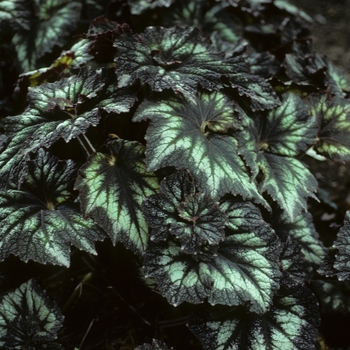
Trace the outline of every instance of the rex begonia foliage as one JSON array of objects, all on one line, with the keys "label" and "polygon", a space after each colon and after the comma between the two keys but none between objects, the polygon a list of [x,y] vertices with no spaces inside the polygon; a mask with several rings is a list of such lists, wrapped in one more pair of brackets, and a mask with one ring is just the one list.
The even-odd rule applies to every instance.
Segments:
[{"label": "rex begonia foliage", "polygon": [[55,342],[58,330],[62,327],[64,318],[61,313],[56,303],[51,301],[35,281],[31,279],[27,282],[22,284],[19,288],[4,295],[0,301],[0,344],[3,349],[40,349],[64,350],[63,346]]},{"label": "rex begonia foliage", "polygon": [[75,176],[77,170],[73,161],[60,161],[40,148],[35,159],[28,164],[28,174],[25,176],[20,191],[15,188],[0,192],[0,206],[1,210],[0,219],[1,224],[0,235],[1,240],[0,247],[0,259],[3,260],[10,254],[18,255],[24,261],[31,259],[44,264],[48,263],[69,266],[70,262],[70,243],[93,254],[96,253],[94,246],[95,242],[104,239],[105,235],[92,220],[85,220],[81,214],[78,205],[73,200],[71,193]]},{"label": "rex begonia foliage", "polygon": [[[306,23],[313,20],[287,1],[273,0],[73,0],[0,0],[0,47],[2,55],[0,78],[0,274],[0,345],[5,349],[94,349],[128,347],[137,349],[200,348],[213,350],[284,349],[308,350],[316,348],[318,328],[327,313],[349,313],[349,237],[350,217],[333,198],[317,185],[322,176],[310,158],[346,162],[350,160],[350,84],[344,73],[332,64],[328,58],[314,52]],[[322,212],[325,206],[334,213],[333,236],[323,231]],[[17,263],[30,269],[26,274],[9,273],[7,269]],[[179,336],[166,333],[171,325],[178,325]],[[48,291],[49,299],[34,278]],[[63,314],[67,321],[62,328]],[[78,323],[74,313],[81,315]]]},{"label": "rex begonia foliage", "polygon": [[147,276],[155,278],[162,293],[172,304],[177,305],[183,302],[200,303],[207,297],[210,304],[238,305],[249,302],[253,311],[262,312],[268,308],[274,290],[278,287],[279,267],[278,253],[280,249],[279,243],[273,231],[262,219],[258,209],[250,203],[227,200],[222,203],[216,202],[207,195],[197,190],[195,184],[187,172],[180,172],[165,178],[161,184],[160,193],[147,198],[143,205],[146,220],[151,228],[151,242],[146,252],[144,269]]}]

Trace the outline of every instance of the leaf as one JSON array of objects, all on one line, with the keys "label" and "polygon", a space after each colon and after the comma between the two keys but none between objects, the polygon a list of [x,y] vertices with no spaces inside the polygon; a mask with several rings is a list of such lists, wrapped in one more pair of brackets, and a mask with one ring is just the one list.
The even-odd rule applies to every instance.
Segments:
[{"label": "leaf", "polygon": [[224,237],[224,228],[226,220],[225,214],[219,207],[219,202],[217,202],[207,195],[196,191],[190,175],[187,171],[181,171],[163,179],[160,188],[161,193],[155,194],[147,198],[143,203],[142,207],[148,227],[152,227],[151,240],[155,242],[165,240],[171,235],[176,237],[181,243],[181,250],[188,254],[198,254],[203,245],[216,246]]},{"label": "leaf", "polygon": [[144,344],[136,347],[135,350],[171,350],[174,348],[168,348],[166,344],[156,339],[153,339],[152,342],[152,344]]},{"label": "leaf", "polygon": [[312,292],[304,286],[299,286],[285,290],[280,291],[274,299],[274,303],[270,310],[261,315],[250,313],[244,308],[233,308],[231,312],[226,309],[220,314],[218,311],[216,315],[198,314],[192,317],[189,322],[189,328],[202,342],[204,349],[227,350],[225,349],[236,350],[246,349],[259,350],[282,349],[305,350],[309,350],[315,347],[317,335],[317,328],[319,324],[318,307],[317,302]]},{"label": "leaf", "polygon": [[264,151],[278,155],[289,156],[294,156],[298,155],[300,151],[304,151],[315,142],[317,130],[317,121],[315,116],[309,116],[307,105],[302,101],[300,97],[291,93],[282,95],[282,105],[269,112],[266,118],[260,117],[255,117],[255,121],[259,136],[259,149],[263,149]]},{"label": "leaf", "polygon": [[250,70],[252,74],[258,75],[266,79],[271,77],[277,73],[280,69],[281,64],[274,56],[267,52],[261,53],[255,53],[247,55],[247,60],[250,67]]},{"label": "leaf", "polygon": [[236,89],[239,95],[248,97],[251,101],[251,110],[258,110],[274,108],[278,103],[274,92],[270,85],[260,78],[249,74],[249,69],[242,57],[233,57],[225,59],[211,47],[208,39],[202,36],[198,28],[182,27],[177,26],[172,28],[154,27],[146,28],[145,33],[132,36],[130,33],[121,35],[114,44],[117,49],[115,60],[117,64],[116,70],[120,87],[134,84],[138,79],[143,83],[148,83],[153,91],[161,92],[166,89],[170,89],[177,93],[181,93],[189,98],[193,98],[199,84],[207,90],[218,90],[224,86],[221,81],[224,76],[228,78],[227,84]]},{"label": "leaf", "polygon": [[338,280],[342,281],[350,279],[350,261],[349,257],[350,253],[350,211],[347,211],[345,215],[343,226],[342,226],[337,235],[337,237],[333,244],[333,247],[338,250],[335,261],[334,266],[338,271],[337,276]]},{"label": "leaf", "polygon": [[315,198],[314,192],[317,190],[317,181],[306,167],[298,160],[293,158],[285,157],[267,153],[261,153],[259,159],[259,167],[263,174],[263,179],[259,185],[259,189],[261,193],[267,192],[279,205],[286,213],[292,222],[300,214],[302,210],[307,210],[306,198],[309,196]]},{"label": "leaf", "polygon": [[26,95],[28,87],[32,87],[40,85],[48,81],[52,82],[58,79],[63,72],[69,68],[74,60],[74,52],[64,52],[48,67],[42,68],[29,72],[24,73],[18,76],[17,85],[21,91],[23,95]]},{"label": "leaf", "polygon": [[330,86],[332,81],[335,85],[339,90],[339,95],[341,96],[344,95],[340,92],[345,91],[350,91],[350,82],[345,73],[341,68],[334,66],[332,62],[324,57],[326,60],[328,70],[327,72],[329,76],[330,80]]},{"label": "leaf", "polygon": [[313,222],[313,216],[309,213],[302,213],[296,217],[292,222],[286,213],[276,217],[277,220],[272,222],[273,229],[276,231],[277,235],[285,240],[288,236],[301,245],[301,251],[304,255],[306,260],[314,265],[318,266],[321,262],[325,255],[325,248],[323,244],[319,239],[319,235],[315,229]]},{"label": "leaf", "polygon": [[[30,108],[20,115],[6,118],[6,130],[12,137],[11,141],[0,155],[0,174],[1,184],[3,188],[12,180],[19,183],[27,170],[21,165],[29,158],[29,154],[35,152],[41,147],[49,147],[61,138],[67,143],[81,134],[85,133],[89,127],[98,125],[101,117],[100,109],[104,109],[108,112],[120,113],[128,111],[136,99],[136,92],[134,88],[118,89],[107,71],[101,70],[97,71],[88,67],[80,70],[79,74],[53,83],[47,83],[29,89],[28,97],[30,104]],[[109,88],[104,88],[106,83]]]},{"label": "leaf", "polygon": [[306,280],[310,280],[312,276],[312,267],[310,263],[305,259],[300,248],[302,246],[288,236],[282,239],[282,250],[280,258],[281,271],[283,272],[283,276],[281,282],[281,284],[287,288],[290,288],[296,285],[302,285]]},{"label": "leaf", "polygon": [[320,301],[321,313],[336,313],[349,314],[350,310],[350,299],[349,301],[350,286],[349,282],[343,282],[335,280],[329,280],[325,281],[321,280],[313,280],[312,283],[313,290]]},{"label": "leaf", "polygon": [[273,2],[274,6],[291,14],[295,16],[299,17],[308,22],[311,23],[313,22],[313,19],[306,13],[294,5],[284,0],[274,0]]},{"label": "leaf", "polygon": [[94,245],[96,241],[102,240],[106,237],[92,220],[85,220],[80,214],[77,205],[66,201],[71,195],[75,174],[75,164],[71,161],[59,161],[41,149],[38,153],[36,159],[29,164],[29,174],[25,177],[21,191],[10,189],[5,192],[0,191],[0,259],[3,260],[12,253],[26,262],[30,259],[44,264],[49,263],[66,266],[70,265],[70,244],[74,245],[80,249],[96,255]]},{"label": "leaf", "polygon": [[309,100],[311,114],[317,117],[319,124],[318,141],[313,148],[317,151],[316,152],[328,158],[336,160],[349,161],[350,157],[350,102],[339,97],[335,97],[328,101],[326,94],[319,96],[312,96]]},{"label": "leaf", "polygon": [[[144,270],[147,277],[152,277],[156,279],[159,289],[169,302],[175,306],[185,301],[195,304],[203,302],[206,297],[210,304],[241,305],[247,302],[253,311],[263,312],[268,308],[271,301],[273,291],[277,288],[280,275],[278,258],[280,247],[273,232],[263,220],[254,206],[239,202],[229,202],[222,205],[230,220],[231,227],[237,226],[236,230],[229,231],[224,241],[220,242],[218,247],[207,245],[202,245],[200,252],[192,256],[182,250],[178,242],[171,239],[157,243],[151,242],[146,252],[144,263]],[[252,225],[241,225],[250,214],[253,209],[257,220],[251,219]]]},{"label": "leaf", "polygon": [[93,218],[107,233],[114,244],[120,240],[127,247],[138,253],[144,253],[148,242],[148,228],[142,214],[141,207],[142,200],[147,196],[153,195],[158,187],[158,181],[154,174],[146,172],[144,157],[144,146],[136,141],[128,141],[119,139],[111,141],[107,144],[108,154],[96,153],[80,168],[78,177],[75,184],[75,188],[80,194],[79,198],[84,216]]},{"label": "leaf", "polygon": [[104,17],[101,16],[94,19],[90,22],[90,26],[87,34],[83,35],[84,38],[88,39],[88,52],[98,57],[100,62],[103,55],[102,62],[112,62],[117,49],[113,46],[116,39],[122,34],[132,32],[128,24],[124,23],[120,26],[117,22],[111,21]]},{"label": "leaf", "polygon": [[180,96],[176,96],[160,99],[155,98],[147,100],[140,105],[134,116],[133,121],[139,121],[147,119],[152,119],[146,135],[147,145],[146,151],[147,167],[150,172],[168,166],[174,166],[178,169],[186,168],[195,176],[199,189],[214,198],[219,197],[227,193],[239,194],[248,199],[252,198],[259,203],[267,204],[258,193],[254,184],[249,178],[244,164],[237,154],[237,141],[229,134],[229,129],[240,128],[240,123],[235,111],[233,102],[229,100],[227,96],[220,92],[209,93],[198,93],[190,100]]},{"label": "leaf", "polygon": [[[1,25],[7,25],[7,27],[15,30],[30,30],[30,19],[31,15],[30,10],[29,1],[25,0],[0,0],[0,21]],[[3,27],[4,33],[6,28]]]},{"label": "leaf", "polygon": [[163,26],[168,27],[177,25],[182,26],[186,25],[193,27],[198,27],[204,34],[210,38],[214,46],[217,50],[225,53],[225,57],[229,57],[235,47],[248,43],[243,38],[243,26],[239,18],[231,13],[226,3],[216,3],[214,7],[207,0],[202,0],[191,2],[183,0],[178,0],[167,10],[164,11],[164,15],[162,16]]},{"label": "leaf", "polygon": [[46,0],[42,1],[32,1],[32,9],[30,27],[28,30],[16,32],[12,39],[12,42],[17,52],[20,64],[23,71],[30,71],[38,68],[37,63],[38,59],[46,53],[51,52],[55,45],[61,47],[65,44],[67,35],[74,30],[79,19],[82,6],[81,1],[55,0]]},{"label": "leaf", "polygon": [[139,15],[146,11],[150,9],[153,9],[159,7],[168,7],[175,1],[173,0],[128,0],[128,3],[130,7],[131,13],[134,15]]},{"label": "leaf", "polygon": [[57,333],[61,327],[64,319],[56,303],[51,301],[34,280],[31,279],[12,292],[8,292],[2,297],[0,305],[0,345],[4,350],[17,349],[42,349],[63,350],[64,348],[60,344],[53,342],[57,337]]}]

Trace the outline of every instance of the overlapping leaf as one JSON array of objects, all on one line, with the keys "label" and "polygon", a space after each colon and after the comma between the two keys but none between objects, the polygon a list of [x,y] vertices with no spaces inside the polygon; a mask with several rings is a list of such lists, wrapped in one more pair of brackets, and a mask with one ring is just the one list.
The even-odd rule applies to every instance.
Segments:
[{"label": "overlapping leaf", "polygon": [[308,115],[307,108],[304,102],[296,95],[290,93],[282,95],[282,105],[266,114],[257,113],[250,118],[243,118],[245,129],[235,133],[239,146],[238,153],[242,155],[246,163],[251,169],[254,178],[261,171],[262,176],[259,185],[259,193],[267,192],[293,220],[306,206],[306,197],[313,197],[317,187],[317,181],[310,172],[299,160],[292,158],[312,144],[316,138],[317,122],[315,118]]},{"label": "overlapping leaf", "polygon": [[320,301],[320,307],[322,313],[336,313],[349,314],[350,310],[350,301],[349,297],[350,289],[350,282],[347,281],[343,282],[335,280],[312,280],[312,288]]},{"label": "overlapping leaf", "polygon": [[204,245],[214,246],[220,243],[224,236],[224,228],[226,220],[225,214],[219,207],[219,203],[214,200],[209,196],[197,191],[188,171],[181,171],[164,179],[161,184],[160,193],[152,195],[144,201],[142,207],[147,223],[152,229],[151,239],[155,242],[164,241],[172,235],[176,237],[181,243],[181,250],[188,254],[198,254]]},{"label": "overlapping leaf", "polygon": [[315,116],[309,116],[307,105],[296,94],[283,94],[281,106],[269,112],[266,118],[257,117],[254,119],[259,135],[259,148],[267,152],[284,156],[294,156],[298,155],[300,151],[304,151],[315,142],[317,130],[317,120]]},{"label": "overlapping leaf", "polygon": [[31,13],[30,20],[30,25],[24,30],[17,31],[13,37],[12,42],[17,52],[17,58],[23,71],[27,71],[37,69],[37,60],[46,53],[51,51],[55,45],[62,46],[65,42],[67,34],[75,28],[80,16],[82,5],[80,1],[56,0],[57,1],[49,0],[43,1],[31,0],[29,8]]},{"label": "overlapping leaf", "polygon": [[175,1],[173,0],[128,0],[128,3],[130,7],[132,15],[139,15],[144,12],[150,9],[153,9],[159,7],[168,7]]},{"label": "overlapping leaf", "polygon": [[41,149],[38,153],[36,158],[29,166],[29,172],[26,176],[21,190],[10,189],[5,192],[0,191],[0,260],[4,259],[11,254],[18,256],[23,261],[33,260],[44,264],[49,263],[66,266],[70,265],[70,245],[72,244],[81,249],[95,254],[94,242],[105,239],[105,235],[92,220],[85,220],[80,213],[77,205],[66,200],[71,196],[72,187],[75,175],[75,167],[72,161],[61,162]]},{"label": "overlapping leaf", "polygon": [[[30,19],[31,15],[30,6],[30,1],[26,0],[0,0],[0,29],[4,30],[8,28],[19,30],[30,30]],[[3,25],[6,25],[6,27],[2,28]]]},{"label": "overlapping leaf", "polygon": [[315,229],[312,216],[310,213],[302,213],[296,217],[294,221],[291,221],[289,217],[284,214],[279,217],[277,216],[274,218],[278,220],[272,222],[272,225],[277,234],[283,239],[285,239],[289,236],[299,244],[301,245],[301,251],[304,255],[306,260],[314,265],[318,266],[321,262],[325,255],[325,248],[323,244],[319,239],[319,235]]},{"label": "overlapping leaf", "polygon": [[235,129],[240,127],[240,122],[234,109],[234,105],[222,92],[215,92],[210,94],[204,93],[198,93],[190,100],[180,96],[157,98],[151,99],[142,103],[134,116],[133,121],[140,121],[146,119],[151,119],[151,123],[148,129],[146,137],[147,143],[146,153],[148,170],[153,171],[168,166],[174,166],[178,169],[187,168],[194,175],[200,189],[214,197],[219,197],[226,193],[239,194],[248,199],[253,198],[256,202],[265,203],[258,193],[254,184],[249,178],[244,164],[237,154],[237,141],[228,133],[228,129]]},{"label": "overlapping leaf", "polygon": [[337,274],[338,279],[341,281],[350,279],[350,211],[347,211],[344,219],[344,223],[340,230],[334,243],[333,242],[333,247],[337,249],[338,251],[334,265],[335,268],[339,271]]},{"label": "overlapping leaf", "polygon": [[160,341],[156,339],[153,339],[152,342],[152,344],[144,344],[139,346],[134,349],[136,350],[171,350],[174,348],[168,348],[167,345]]},{"label": "overlapping leaf", "polygon": [[236,308],[229,312],[223,312],[221,317],[216,315],[211,316],[198,314],[191,318],[189,325],[190,330],[202,341],[204,349],[211,350],[211,349],[222,350],[228,349],[233,350],[249,349],[256,350],[282,349],[309,350],[314,348],[317,336],[317,328],[319,324],[318,307],[316,299],[311,291],[305,287],[301,286],[297,286],[280,292],[274,299],[273,306],[265,313],[261,315],[250,313],[244,308]]},{"label": "overlapping leaf", "polygon": [[297,242],[292,240],[289,236],[282,238],[282,250],[280,258],[281,263],[280,263],[283,274],[281,282],[282,285],[288,288],[292,287],[296,285],[302,285],[306,279],[311,279],[312,267],[310,263],[304,258],[303,254],[300,249],[301,246]]},{"label": "overlapping leaf", "polygon": [[310,105],[310,113],[318,118],[319,124],[318,140],[314,148],[318,153],[330,159],[348,161],[350,160],[350,101],[338,97],[328,100],[326,95],[325,95],[311,97],[309,101]]},{"label": "overlapping leaf", "polygon": [[296,83],[301,86],[313,86],[317,90],[321,89],[324,90],[329,88],[332,94],[340,96],[344,95],[343,91],[348,91],[350,87],[350,83],[341,71],[341,70],[334,66],[330,60],[326,56],[314,53],[311,46],[311,41],[306,41],[304,42],[294,42],[292,46],[292,53],[287,53],[285,56],[285,61],[284,63],[287,75]]},{"label": "overlapping leaf", "polygon": [[90,158],[87,163],[80,168],[75,187],[81,193],[79,197],[83,212],[86,217],[92,217],[108,234],[114,244],[119,240],[137,253],[143,253],[148,243],[148,228],[142,214],[141,207],[142,200],[147,196],[153,194],[158,187],[158,181],[153,173],[148,173],[145,168],[144,151],[144,146],[137,142],[118,139],[111,141],[107,144],[108,154],[97,153]]},{"label": "overlapping leaf", "polygon": [[[241,305],[247,302],[255,312],[263,312],[267,309],[271,301],[273,292],[278,286],[278,281],[280,276],[278,256],[280,248],[279,243],[270,227],[263,221],[259,212],[251,203],[230,201],[222,204],[220,208],[228,216],[227,224],[228,230],[226,238],[217,245],[202,244],[198,253],[193,254],[185,249],[181,249],[180,243],[169,237],[166,242],[151,242],[146,252],[144,266],[146,275],[155,278],[161,292],[171,304],[177,305],[185,301],[192,303],[202,303],[206,297],[211,304]],[[146,218],[149,212],[160,221],[162,217],[165,225],[172,217],[172,213],[159,210],[156,206],[147,204]],[[167,197],[171,197],[172,193],[167,193]],[[154,201],[158,198],[154,197]],[[179,235],[178,231],[175,235]]]},{"label": "overlapping leaf", "polygon": [[24,283],[17,289],[4,295],[0,303],[0,346],[4,349],[40,349],[61,350],[65,349],[59,344],[54,342],[57,337],[58,330],[62,327],[63,317],[56,303],[51,301],[46,295],[45,291],[42,290],[34,280],[30,280]]},{"label": "overlapping leaf", "polygon": [[181,27],[177,26],[169,28],[157,27],[147,27],[144,34],[135,35],[125,34],[120,36],[114,44],[117,49],[115,60],[117,64],[116,73],[120,77],[119,86],[131,85],[137,80],[149,84],[153,91],[162,91],[166,89],[171,89],[176,93],[180,92],[189,98],[193,98],[199,84],[207,90],[218,90],[224,86],[221,79],[225,75],[228,79],[228,84],[237,90],[240,96],[246,96],[250,99],[252,110],[271,109],[278,105],[275,93],[269,84],[260,78],[249,74],[249,68],[241,57],[235,57],[224,59],[221,54],[213,50],[208,39],[200,35],[199,28]]},{"label": "overlapping leaf", "polygon": [[229,57],[238,48],[247,45],[247,41],[243,39],[243,27],[241,22],[238,17],[230,13],[228,6],[225,2],[217,3],[213,5],[209,1],[203,0],[198,0],[191,2],[184,0],[178,0],[167,10],[163,11],[162,22],[165,27],[168,27],[176,25],[184,26],[185,25],[200,28],[203,33],[210,38],[214,46],[217,50],[225,53],[225,57]]},{"label": "overlapping leaf", "polygon": [[[85,132],[91,126],[96,126],[100,120],[100,107],[109,112],[121,113],[129,110],[136,99],[136,91],[131,89],[118,89],[115,83],[109,80],[108,72],[100,70],[96,72],[91,68],[83,68],[77,75],[52,83],[47,83],[31,88],[28,95],[30,106],[23,114],[6,118],[6,130],[11,136],[11,140],[7,147],[0,155],[0,171],[1,187],[5,188],[13,176],[15,182],[20,181],[24,171],[23,164],[28,158],[30,153],[41,147],[49,147],[62,137],[67,142]],[[106,90],[105,85],[108,80],[110,84]]]},{"label": "overlapping leaf", "polygon": [[259,185],[259,190],[263,193],[266,191],[285,211],[292,221],[300,214],[302,210],[307,210],[306,196],[315,197],[314,193],[317,189],[317,181],[307,168],[299,160],[292,158],[279,156],[274,154],[264,153],[264,155],[259,158],[259,166],[263,174],[263,179]]}]

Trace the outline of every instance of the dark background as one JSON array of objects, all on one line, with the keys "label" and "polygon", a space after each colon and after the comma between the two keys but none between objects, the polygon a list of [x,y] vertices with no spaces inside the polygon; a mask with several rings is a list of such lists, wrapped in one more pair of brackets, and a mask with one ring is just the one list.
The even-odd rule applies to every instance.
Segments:
[{"label": "dark background", "polygon": [[346,74],[350,79],[350,0],[291,0],[290,2],[302,9],[311,17],[314,19],[314,23],[311,25],[311,29],[314,46],[314,50],[318,53],[327,55],[333,63],[340,67],[344,68]]}]

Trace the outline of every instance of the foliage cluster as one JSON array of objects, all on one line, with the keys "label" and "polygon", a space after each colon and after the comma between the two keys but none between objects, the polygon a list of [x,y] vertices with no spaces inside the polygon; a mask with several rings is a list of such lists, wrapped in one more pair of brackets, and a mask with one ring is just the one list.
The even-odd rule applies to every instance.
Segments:
[{"label": "foliage cluster", "polygon": [[322,335],[319,331],[323,313],[349,313],[350,212],[343,213],[344,221],[334,240],[315,229],[316,207],[341,212],[318,183],[317,171],[304,163],[309,156],[321,161],[350,161],[350,83],[327,58],[314,52],[307,25],[313,19],[284,0],[73,0],[0,0],[1,75],[0,198],[0,248],[1,270],[0,345],[2,349],[168,349],[167,345],[179,349],[313,349],[323,347]]}]

